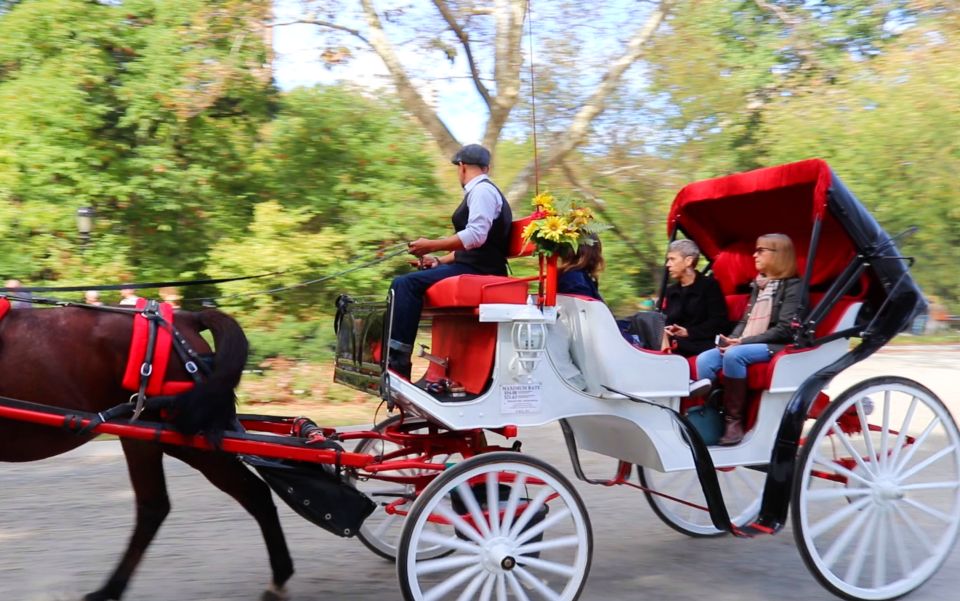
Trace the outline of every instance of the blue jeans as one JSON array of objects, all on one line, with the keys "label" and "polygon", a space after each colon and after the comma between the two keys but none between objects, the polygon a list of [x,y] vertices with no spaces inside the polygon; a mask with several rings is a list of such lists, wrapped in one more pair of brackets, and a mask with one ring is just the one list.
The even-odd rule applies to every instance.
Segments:
[{"label": "blue jeans", "polygon": [[416,336],[422,310],[424,294],[429,287],[441,280],[451,277],[467,274],[479,274],[480,272],[471,266],[457,263],[448,263],[430,269],[408,273],[394,279],[390,287],[394,292],[394,309],[390,348],[405,353],[411,353]]},{"label": "blue jeans", "polygon": [[736,379],[746,379],[748,365],[770,361],[771,357],[767,344],[754,344],[741,344],[730,347],[721,354],[720,350],[715,348],[706,351],[697,356],[696,364],[697,370],[697,377],[701,379],[707,378],[716,383],[718,372],[722,369],[725,377]]}]

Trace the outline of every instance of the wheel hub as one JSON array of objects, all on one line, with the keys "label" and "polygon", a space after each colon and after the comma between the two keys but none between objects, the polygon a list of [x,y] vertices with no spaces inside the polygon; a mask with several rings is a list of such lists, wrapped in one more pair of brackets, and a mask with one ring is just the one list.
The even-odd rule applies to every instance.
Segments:
[{"label": "wheel hub", "polygon": [[492,540],[484,546],[481,556],[481,561],[485,569],[491,572],[507,572],[513,570],[517,564],[514,554],[514,547],[507,538],[499,537]]},{"label": "wheel hub", "polygon": [[889,480],[881,480],[876,483],[873,488],[874,497],[875,501],[881,504],[888,504],[894,501],[898,501],[904,499],[905,493],[896,482]]}]

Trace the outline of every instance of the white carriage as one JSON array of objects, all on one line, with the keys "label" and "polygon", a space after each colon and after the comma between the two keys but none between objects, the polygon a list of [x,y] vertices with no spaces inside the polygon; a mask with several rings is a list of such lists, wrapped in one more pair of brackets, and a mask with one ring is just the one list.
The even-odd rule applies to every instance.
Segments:
[{"label": "white carriage", "polygon": [[[909,326],[927,306],[895,244],[822,161],[812,160],[690,184],[677,195],[667,223],[671,237],[681,233],[698,242],[727,298],[731,318],[744,308],[744,286],[755,274],[748,256],[758,235],[779,230],[794,239],[810,303],[797,323],[797,341],[765,364],[751,366],[748,431],[740,445],[708,447],[685,414],[696,401],[690,398],[691,362],[680,356],[636,349],[622,338],[612,313],[603,302],[555,293],[555,264],[541,259],[538,293],[529,295],[530,279],[466,275],[442,281],[428,291],[425,317],[432,319],[431,363],[424,378],[414,383],[386,370],[380,348],[389,331],[389,319],[379,322],[379,307],[343,299],[336,379],[382,395],[399,414],[381,426],[382,440],[364,440],[356,452],[375,454],[375,462],[352,473],[357,486],[379,504],[359,533],[371,550],[396,561],[405,600],[578,599],[587,578],[593,545],[589,516],[575,488],[557,469],[513,449],[488,446],[483,429],[514,436],[518,428],[559,422],[578,478],[594,483],[642,487],[656,514],[674,529],[692,536],[776,534],[786,523],[789,507],[796,541],[810,572],[831,592],[848,599],[891,599],[909,593],[933,575],[952,550],[960,523],[960,434],[946,406],[931,392],[916,382],[890,377],[867,379],[831,400],[822,391],[838,372],[868,356]],[[615,477],[591,481],[580,467],[579,450],[598,452],[619,461]],[[459,383],[455,392],[428,384],[444,379]],[[522,256],[525,251],[516,226],[512,252]],[[632,482],[632,465],[638,465],[639,481]]]}]

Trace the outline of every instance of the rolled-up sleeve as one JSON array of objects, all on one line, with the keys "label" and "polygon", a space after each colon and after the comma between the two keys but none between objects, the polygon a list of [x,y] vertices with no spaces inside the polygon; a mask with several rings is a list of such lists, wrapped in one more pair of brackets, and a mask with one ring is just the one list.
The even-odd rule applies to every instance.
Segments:
[{"label": "rolled-up sleeve", "polygon": [[468,195],[467,202],[469,213],[468,222],[465,228],[457,233],[465,249],[469,250],[480,247],[486,241],[494,220],[499,216],[502,208],[502,199],[494,186],[477,184]]}]

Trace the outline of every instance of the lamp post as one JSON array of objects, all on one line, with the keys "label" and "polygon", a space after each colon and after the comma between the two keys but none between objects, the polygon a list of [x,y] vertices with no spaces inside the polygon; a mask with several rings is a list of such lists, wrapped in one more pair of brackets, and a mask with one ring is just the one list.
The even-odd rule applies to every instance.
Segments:
[{"label": "lamp post", "polygon": [[95,215],[95,211],[93,207],[81,207],[77,209],[76,216],[77,228],[81,241],[84,247],[89,241]]}]

